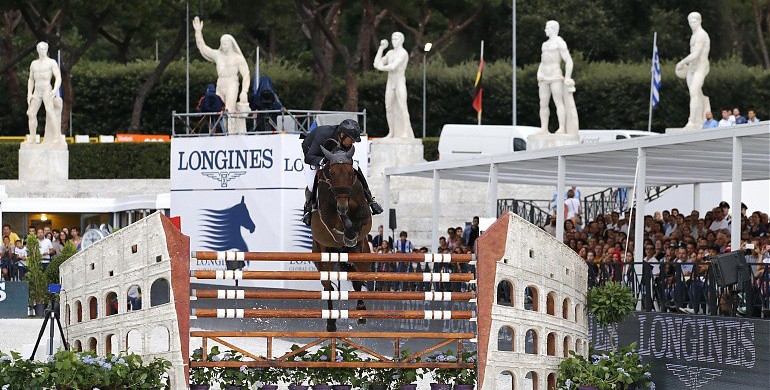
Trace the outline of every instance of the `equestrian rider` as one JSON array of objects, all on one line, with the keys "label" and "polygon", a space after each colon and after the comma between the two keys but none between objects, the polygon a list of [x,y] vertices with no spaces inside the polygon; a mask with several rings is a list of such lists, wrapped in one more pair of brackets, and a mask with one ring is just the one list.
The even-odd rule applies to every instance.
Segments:
[{"label": "equestrian rider", "polygon": [[[317,208],[316,191],[318,180],[317,173],[324,157],[321,147],[330,139],[339,143],[341,149],[348,150],[352,147],[354,142],[360,142],[360,126],[356,120],[346,119],[336,126],[332,125],[319,126],[307,135],[302,144],[302,148],[305,156],[304,161],[308,166],[305,170],[308,181],[308,187],[305,192],[306,198],[304,206],[303,222],[310,227],[312,214]],[[365,177],[359,167],[356,171],[358,179],[361,183],[373,215],[377,215],[383,212],[382,207],[374,200]]]}]

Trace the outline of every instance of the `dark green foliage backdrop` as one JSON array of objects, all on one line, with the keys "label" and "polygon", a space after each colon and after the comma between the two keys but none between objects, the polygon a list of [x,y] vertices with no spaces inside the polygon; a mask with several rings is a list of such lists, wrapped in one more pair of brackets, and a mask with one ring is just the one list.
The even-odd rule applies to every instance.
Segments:
[{"label": "dark green foliage backdrop", "polygon": [[[649,92],[649,63],[587,63],[576,57],[574,77],[578,88],[575,97],[582,129],[646,129]],[[125,130],[129,122],[134,92],[154,62],[137,62],[124,65],[98,62],[84,62],[74,69],[73,81],[76,92],[73,119],[75,132],[79,134],[114,134]],[[477,63],[467,63],[449,67],[439,60],[428,64],[427,133],[436,137],[445,123],[475,123],[475,113],[471,107],[471,91]],[[755,108],[759,117],[765,119],[770,115],[770,72],[732,62],[724,61],[713,65],[703,91],[710,97],[713,111],[726,107]],[[142,132],[169,134],[171,129],[171,111],[184,112],[185,88],[184,63],[177,62],[171,65],[149,98],[144,110]],[[262,74],[273,78],[281,100],[288,109],[306,109],[310,106],[316,82],[311,72],[283,62],[263,63]],[[484,124],[511,124],[511,70],[509,62],[500,61],[487,64],[484,73]],[[661,103],[654,112],[653,129],[661,132],[667,127],[683,127],[688,115],[688,96],[685,82],[673,76],[673,63],[663,63]],[[359,77],[360,107],[367,110],[369,134],[382,137],[387,131],[383,101],[386,76],[378,72],[364,72]],[[517,74],[518,124],[535,126],[539,124],[536,75],[537,65],[529,65],[519,69]],[[413,128],[418,137],[422,132],[422,79],[421,66],[411,66],[407,73],[408,100]],[[193,63],[191,70],[191,105],[193,110],[206,85],[215,81],[214,65],[209,63]],[[325,110],[341,110],[345,97],[343,79],[336,79]],[[4,130],[5,134],[23,135],[23,120],[15,131]],[[7,97],[0,93],[0,107]],[[556,122],[554,117],[551,121],[553,129]]]},{"label": "dark green foliage backdrop", "polygon": [[[170,168],[170,143],[93,143],[89,144],[69,144],[69,173],[70,179],[160,179],[169,178]],[[7,169],[0,170],[0,180],[11,180],[18,179],[18,144],[0,143],[0,160]]]}]

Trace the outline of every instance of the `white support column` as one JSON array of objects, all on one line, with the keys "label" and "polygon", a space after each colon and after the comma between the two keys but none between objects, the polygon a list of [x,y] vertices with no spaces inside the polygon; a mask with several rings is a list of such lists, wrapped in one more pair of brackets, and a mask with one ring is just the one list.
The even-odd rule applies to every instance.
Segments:
[{"label": "white support column", "polygon": [[487,206],[487,217],[497,218],[497,207],[498,185],[498,167],[496,163],[491,163],[489,173],[488,193]]},{"label": "white support column", "polygon": [[742,140],[735,135],[733,136],[732,173],[732,192],[731,209],[732,213],[731,234],[731,250],[739,250],[741,239],[740,235],[741,231],[741,209],[742,187]]},{"label": "white support column", "polygon": [[382,219],[383,231],[383,238],[385,239],[388,235],[390,221],[389,220],[390,213],[389,211],[391,207],[390,200],[390,185],[391,179],[389,175],[385,174],[384,177],[384,185],[382,197],[382,205],[384,210]]},{"label": "white support column", "polygon": [[701,200],[701,190],[700,183],[694,183],[693,186],[693,209],[698,211],[700,214]]},{"label": "white support column", "polygon": [[435,254],[436,250],[437,252],[439,237],[440,200],[440,171],[434,169],[433,172],[432,206],[432,222],[431,237],[432,241],[430,246]]},{"label": "white support column", "polygon": [[634,195],[636,207],[635,206],[634,239],[634,257],[635,261],[642,261],[644,254],[643,248],[644,246],[644,228],[645,206],[646,172],[646,150],[642,148],[638,148],[638,168],[636,188]]},{"label": "white support column", "polygon": [[564,241],[564,222],[566,216],[564,212],[565,192],[566,184],[565,186],[566,168],[566,156],[559,155],[557,163],[557,185],[556,208],[556,238],[560,241]]}]

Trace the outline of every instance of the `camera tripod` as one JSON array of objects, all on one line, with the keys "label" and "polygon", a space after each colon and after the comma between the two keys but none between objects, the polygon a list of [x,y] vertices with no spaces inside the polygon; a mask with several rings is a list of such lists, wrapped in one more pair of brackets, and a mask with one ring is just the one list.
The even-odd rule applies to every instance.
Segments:
[{"label": "camera tripod", "polygon": [[59,315],[56,309],[57,303],[53,297],[50,299],[50,305],[47,305],[45,312],[45,319],[41,327],[33,350],[29,360],[34,360],[38,348],[41,341],[47,325],[49,325],[49,345],[48,356],[52,356],[54,353],[54,321],[58,327],[64,349],[69,351],[69,346],[64,335],[63,328],[60,321]]}]

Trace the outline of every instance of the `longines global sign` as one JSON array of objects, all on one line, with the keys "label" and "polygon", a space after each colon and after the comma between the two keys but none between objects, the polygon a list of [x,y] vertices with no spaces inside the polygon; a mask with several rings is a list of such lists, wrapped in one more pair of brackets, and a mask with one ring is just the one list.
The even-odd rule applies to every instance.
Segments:
[{"label": "longines global sign", "polygon": [[28,314],[27,310],[29,301],[28,288],[29,283],[24,281],[20,282],[6,281],[0,281],[0,318],[26,318]]},{"label": "longines global sign", "polygon": [[[191,237],[191,250],[294,251],[311,251],[310,231],[301,221],[306,181],[301,142],[298,135],[276,134],[272,135],[236,135],[223,137],[175,138],[171,141],[171,215],[182,216],[182,231]],[[253,262],[246,267],[263,267],[259,270],[316,270],[311,263],[269,264]],[[242,281],[240,285],[265,287],[320,288],[320,282],[313,285],[273,281]],[[354,159],[366,175],[367,165],[368,142],[365,137],[357,144]],[[193,263],[194,267],[209,269],[225,269],[224,261]]]},{"label": "longines global sign", "polygon": [[[653,365],[653,378],[658,389],[767,389],[770,382],[770,321],[751,319],[656,313],[638,313],[621,325],[618,333],[620,345],[626,345],[635,342],[644,361]],[[609,350],[608,334],[591,323],[591,339],[597,350]]]}]

